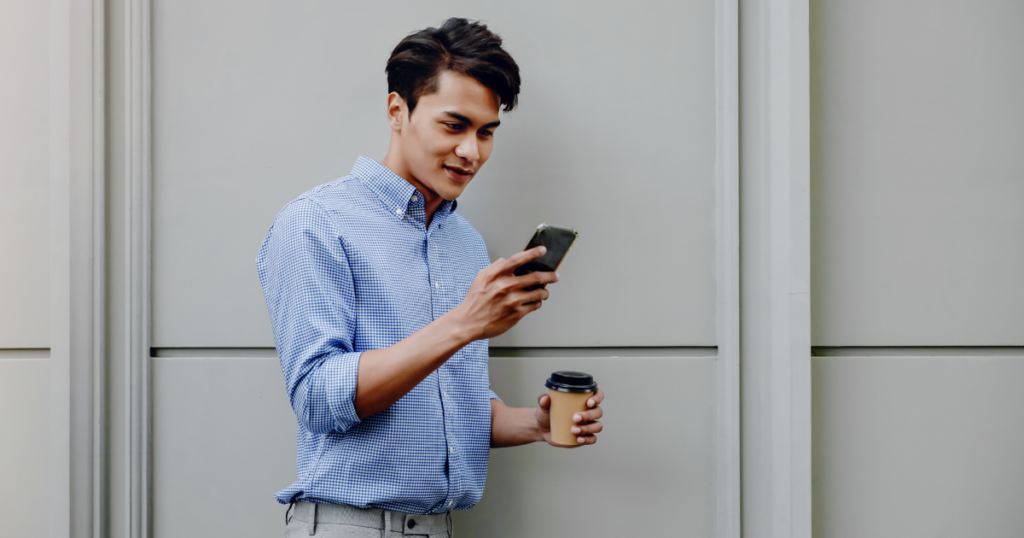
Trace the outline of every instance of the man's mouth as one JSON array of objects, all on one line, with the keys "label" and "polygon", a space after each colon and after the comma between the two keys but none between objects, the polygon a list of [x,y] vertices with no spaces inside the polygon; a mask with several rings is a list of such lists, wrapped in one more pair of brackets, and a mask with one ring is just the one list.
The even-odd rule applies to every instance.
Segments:
[{"label": "man's mouth", "polygon": [[472,170],[468,170],[460,167],[447,165],[442,164],[442,167],[453,172],[456,176],[465,178],[470,176],[474,173]]}]

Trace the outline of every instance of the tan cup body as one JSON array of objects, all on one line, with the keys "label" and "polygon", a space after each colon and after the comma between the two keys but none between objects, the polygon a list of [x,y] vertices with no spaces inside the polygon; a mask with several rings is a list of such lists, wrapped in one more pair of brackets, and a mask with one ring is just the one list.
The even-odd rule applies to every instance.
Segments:
[{"label": "tan cup body", "polygon": [[568,393],[549,389],[549,396],[551,400],[550,409],[551,430],[552,440],[556,444],[572,446],[577,446],[577,435],[572,433],[571,429],[575,424],[573,420],[573,415],[587,410],[586,400],[595,394],[594,392],[580,393]]}]

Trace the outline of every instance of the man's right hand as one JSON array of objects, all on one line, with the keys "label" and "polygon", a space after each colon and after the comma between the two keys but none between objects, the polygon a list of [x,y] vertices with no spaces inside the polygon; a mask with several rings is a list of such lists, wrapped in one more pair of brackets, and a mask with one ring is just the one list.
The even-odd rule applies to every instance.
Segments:
[{"label": "man's right hand", "polygon": [[478,273],[465,298],[460,305],[413,334],[392,346],[363,352],[359,362],[354,406],[359,419],[363,420],[390,407],[469,342],[492,337],[503,333],[513,326],[525,315],[539,308],[542,301],[549,297],[546,289],[526,290],[522,289],[537,284],[549,284],[558,280],[557,274],[550,272],[536,272],[517,277],[512,273],[516,268],[543,255],[545,251],[543,246],[517,253],[507,260],[499,259]]},{"label": "man's right hand", "polygon": [[479,272],[461,304],[452,311],[473,340],[492,338],[507,331],[526,315],[540,308],[550,294],[546,289],[525,290],[530,286],[557,282],[559,278],[556,272],[539,271],[520,276],[513,275],[515,269],[544,255],[546,247],[540,246],[515,254],[508,259],[500,258]]}]

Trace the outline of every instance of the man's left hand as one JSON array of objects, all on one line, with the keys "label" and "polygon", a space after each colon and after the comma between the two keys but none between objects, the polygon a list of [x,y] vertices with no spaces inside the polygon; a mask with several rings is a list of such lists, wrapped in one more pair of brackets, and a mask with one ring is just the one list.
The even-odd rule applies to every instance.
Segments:
[{"label": "man's left hand", "polygon": [[[603,425],[599,420],[603,415],[603,411],[600,405],[604,397],[603,391],[599,388],[592,397],[587,400],[587,410],[573,415],[574,424],[570,431],[577,436],[577,447],[596,443],[597,439],[596,434],[602,431]],[[538,407],[535,412],[536,419],[545,440],[549,445],[565,448],[574,448],[553,443],[550,430],[550,397],[545,393],[538,398]]]}]

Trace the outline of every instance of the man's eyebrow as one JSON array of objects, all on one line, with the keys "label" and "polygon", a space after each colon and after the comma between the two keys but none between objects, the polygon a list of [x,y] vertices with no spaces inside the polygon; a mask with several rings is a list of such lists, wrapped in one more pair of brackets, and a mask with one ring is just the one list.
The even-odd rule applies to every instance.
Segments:
[{"label": "man's eyebrow", "polygon": [[[450,111],[446,111],[443,113],[461,122],[466,124],[471,127],[473,126],[473,122],[469,118],[457,113]],[[483,128],[495,128],[500,125],[500,121],[494,121],[496,122],[489,123],[483,126]]]}]

